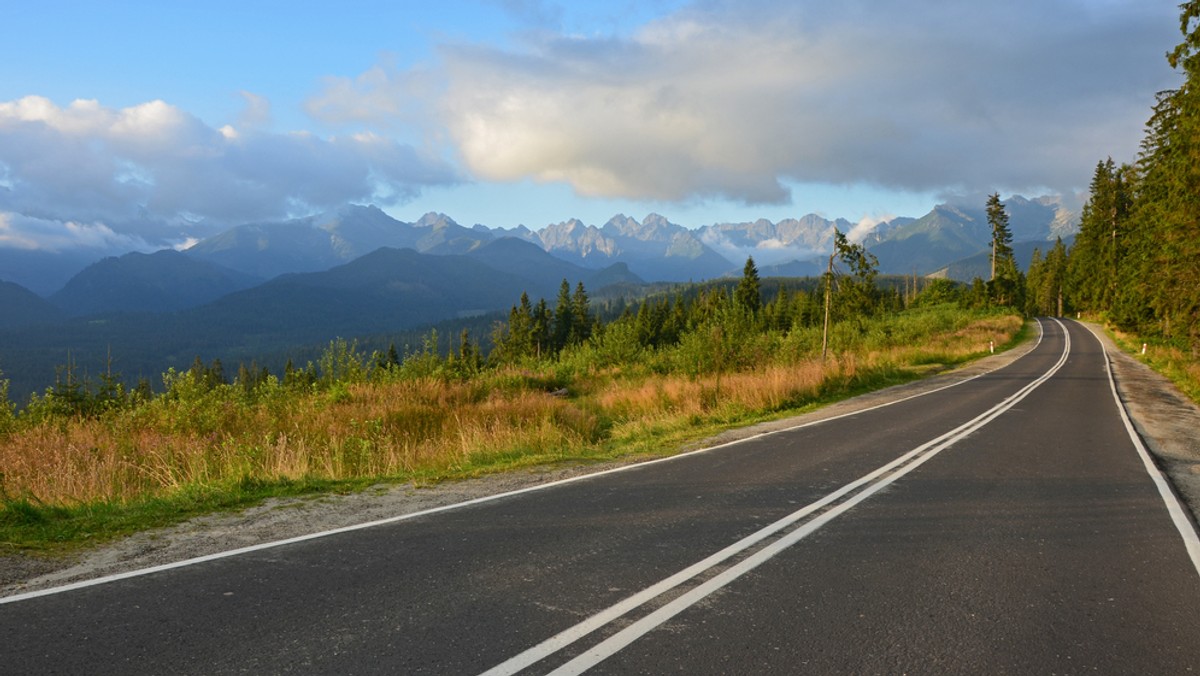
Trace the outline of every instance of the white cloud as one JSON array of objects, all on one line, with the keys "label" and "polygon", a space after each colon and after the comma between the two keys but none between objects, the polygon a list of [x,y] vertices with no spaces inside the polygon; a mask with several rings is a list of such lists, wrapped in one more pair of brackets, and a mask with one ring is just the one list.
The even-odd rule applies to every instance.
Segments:
[{"label": "white cloud", "polygon": [[[108,108],[95,101],[80,100],[63,107],[37,95],[0,104],[0,210],[58,223],[102,223],[113,232],[165,244],[190,235],[178,229],[163,231],[163,223],[185,226],[203,220],[213,227],[328,208],[363,199],[392,203],[412,198],[424,186],[455,182],[456,174],[445,162],[393,140],[372,136],[322,137],[306,133],[278,134],[254,126],[265,122],[270,111],[265,99],[246,93],[248,109],[239,128],[228,125],[216,130],[183,110],[159,100],[121,109]],[[63,236],[85,243],[86,230]],[[10,235],[9,247],[21,241]]]},{"label": "white cloud", "polygon": [[715,227],[701,229],[700,237],[703,242],[731,261],[744,261],[751,256],[759,266],[767,266],[812,259],[819,253],[798,242],[789,242],[776,236],[752,243],[740,238],[736,241]]},{"label": "white cloud", "polygon": [[581,195],[662,200],[725,198],[750,203],[787,202],[786,182],[874,186],[915,192],[1068,189],[1086,184],[1096,160],[1108,155],[1133,158],[1155,92],[1175,82],[1162,57],[1175,38],[1175,8],[1122,0],[1100,4],[1076,0],[1020,0],[997,4],[917,0],[905,3],[850,2],[833,3],[706,2],[656,21],[630,37],[537,37],[518,49],[455,45],[442,49],[445,91],[414,93],[408,73],[377,66],[355,79],[334,79],[309,107],[326,119],[369,123],[380,116],[402,115],[414,97],[438,95],[440,118],[470,171],[486,180],[567,182]]},{"label": "white cloud", "polygon": [[272,119],[271,106],[269,101],[266,97],[244,90],[239,92],[246,105],[238,120],[240,126],[244,128],[263,128],[268,126]]},{"label": "white cloud", "polygon": [[420,68],[404,71],[397,69],[393,56],[385,55],[378,63],[356,77],[326,77],[321,92],[304,103],[306,112],[314,118],[329,124],[343,125],[364,123],[383,128],[392,128],[402,124],[426,125],[429,121],[427,107],[437,96],[438,86],[430,73]]},{"label": "white cloud", "polygon": [[861,242],[869,236],[881,224],[895,219],[896,215],[887,215],[885,216],[865,216],[857,223],[850,230],[846,235],[847,239],[853,243],[857,243]]},{"label": "white cloud", "polygon": [[194,237],[189,237],[171,247],[178,251],[184,251],[198,244],[201,240]]},{"label": "white cloud", "polygon": [[10,248],[34,251],[59,252],[65,250],[88,249],[102,253],[115,252],[124,253],[130,251],[152,251],[158,248],[139,237],[119,233],[103,223],[86,223],[35,218],[19,214],[0,212],[0,248]]}]

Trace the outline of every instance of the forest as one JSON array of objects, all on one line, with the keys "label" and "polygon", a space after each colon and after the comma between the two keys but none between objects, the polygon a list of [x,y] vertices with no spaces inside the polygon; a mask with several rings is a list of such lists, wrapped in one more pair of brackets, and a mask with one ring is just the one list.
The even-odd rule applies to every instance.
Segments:
[{"label": "forest", "polygon": [[1200,2],[1182,4],[1181,27],[1185,40],[1167,55],[1170,65],[1183,73],[1185,80],[1179,88],[1158,93],[1136,161],[1118,165],[1110,158],[1098,162],[1090,186],[1090,198],[1082,213],[1080,230],[1070,254],[1069,277],[1070,300],[1079,310],[1105,314],[1118,328],[1163,340],[1196,355],[1200,349],[1200,138],[1200,35],[1196,24],[1200,16]]}]

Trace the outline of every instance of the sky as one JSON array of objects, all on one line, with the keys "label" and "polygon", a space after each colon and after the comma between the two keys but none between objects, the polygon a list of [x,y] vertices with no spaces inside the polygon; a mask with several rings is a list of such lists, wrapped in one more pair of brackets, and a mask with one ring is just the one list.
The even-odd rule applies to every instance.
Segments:
[{"label": "sky", "polygon": [[350,203],[377,204],[400,220],[414,221],[427,211],[443,212],[462,224],[536,228],[574,218],[599,226],[619,212],[639,219],[654,211],[684,226],[820,215],[860,222],[923,214],[939,202],[989,194],[1081,194],[1099,160],[1133,161],[1156,92],[1180,84],[1163,55],[1180,40],[1177,0],[1011,0],[1007,2],[822,0],[648,1],[449,0],[426,2],[208,0],[204,2],[13,0],[0,24],[0,247],[53,251],[81,248],[124,250],[178,246],[237,224],[309,215]]}]

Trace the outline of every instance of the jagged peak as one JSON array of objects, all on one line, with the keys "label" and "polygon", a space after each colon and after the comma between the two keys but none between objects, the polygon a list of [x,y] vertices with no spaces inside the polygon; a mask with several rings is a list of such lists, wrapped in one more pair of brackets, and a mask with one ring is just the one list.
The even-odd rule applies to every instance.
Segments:
[{"label": "jagged peak", "polygon": [[458,226],[458,223],[444,213],[430,211],[424,215],[413,225],[417,227],[433,227],[449,225],[452,226]]}]

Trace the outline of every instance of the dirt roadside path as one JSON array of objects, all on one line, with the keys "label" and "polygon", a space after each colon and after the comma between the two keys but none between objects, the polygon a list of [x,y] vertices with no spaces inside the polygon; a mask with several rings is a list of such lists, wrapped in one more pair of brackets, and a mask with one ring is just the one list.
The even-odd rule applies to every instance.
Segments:
[{"label": "dirt roadside path", "polygon": [[[529,470],[419,488],[409,485],[388,485],[353,494],[269,501],[258,507],[196,518],[175,526],[142,533],[61,560],[22,556],[0,556],[0,596],[6,596],[194,558],[254,545],[380,520],[515,490],[626,464],[630,462]],[[1111,356],[1119,392],[1144,440],[1189,506],[1195,518],[1200,516],[1200,411],[1168,381],[1119,350],[1107,337],[1097,331]],[[694,446],[701,448],[859,410],[894,399],[937,388],[963,378],[999,368],[1032,349],[1032,341],[1013,350],[928,379],[875,392],[832,405],[812,413],[726,432]]]}]

